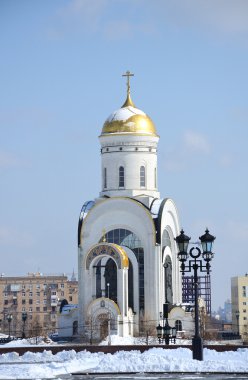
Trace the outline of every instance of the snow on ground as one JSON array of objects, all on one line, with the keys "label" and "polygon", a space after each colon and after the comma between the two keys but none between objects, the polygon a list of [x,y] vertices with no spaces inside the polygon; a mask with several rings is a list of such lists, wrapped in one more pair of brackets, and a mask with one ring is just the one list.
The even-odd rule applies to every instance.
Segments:
[{"label": "snow on ground", "polygon": [[[192,359],[192,354],[191,350],[184,348],[173,349],[153,348],[143,353],[137,350],[116,352],[115,354],[91,353],[85,350],[77,353],[73,350],[60,352],[55,355],[50,351],[43,351],[43,353],[32,353],[28,351],[22,356],[14,352],[13,346],[13,352],[0,355],[0,379],[49,379],[76,372],[132,372],[217,372],[248,373],[248,349],[242,348],[235,351],[218,352],[214,350],[204,349],[204,361],[200,362]],[[120,339],[111,335],[111,340],[112,344],[119,344]],[[126,338],[126,344],[132,344],[132,338]]]}]

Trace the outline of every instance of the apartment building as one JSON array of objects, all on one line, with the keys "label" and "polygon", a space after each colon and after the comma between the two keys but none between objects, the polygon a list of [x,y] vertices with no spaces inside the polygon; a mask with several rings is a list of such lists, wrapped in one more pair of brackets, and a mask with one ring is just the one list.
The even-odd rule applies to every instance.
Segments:
[{"label": "apartment building", "polygon": [[[25,333],[25,336],[46,335],[57,330],[57,316],[60,304],[62,300],[66,299],[68,303],[78,304],[78,284],[74,275],[70,281],[66,275],[44,275],[40,273],[28,273],[28,276],[12,277],[0,276],[0,332],[17,336],[21,336]],[[27,316],[24,322],[25,316]]]},{"label": "apartment building", "polygon": [[232,312],[232,319],[233,331],[241,335],[242,339],[247,340],[248,336],[248,273],[243,276],[239,276],[231,278],[231,290]]}]

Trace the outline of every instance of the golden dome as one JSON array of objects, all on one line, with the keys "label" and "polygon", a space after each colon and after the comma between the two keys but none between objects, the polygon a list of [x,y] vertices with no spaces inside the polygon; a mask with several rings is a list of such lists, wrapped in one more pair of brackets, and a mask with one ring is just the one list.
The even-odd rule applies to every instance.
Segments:
[{"label": "golden dome", "polygon": [[112,113],[104,123],[101,135],[112,134],[120,134],[124,133],[133,134],[150,135],[157,136],[156,130],[155,126],[149,116],[142,111],[135,107],[130,96],[130,92],[128,91],[127,97],[125,102],[121,108]]}]

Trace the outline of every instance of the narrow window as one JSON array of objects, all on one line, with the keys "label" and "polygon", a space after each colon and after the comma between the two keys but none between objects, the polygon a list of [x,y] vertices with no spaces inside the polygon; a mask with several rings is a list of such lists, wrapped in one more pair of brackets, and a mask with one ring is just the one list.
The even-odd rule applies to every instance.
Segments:
[{"label": "narrow window", "polygon": [[145,187],[145,179],[146,181],[145,176],[145,168],[146,167],[142,166],[140,168],[140,185],[141,187]]},{"label": "narrow window", "polygon": [[125,167],[121,166],[119,168],[119,187],[124,187],[124,168]]},{"label": "narrow window", "polygon": [[176,320],[175,325],[177,331],[182,331],[182,321],[180,320]]},{"label": "narrow window", "polygon": [[157,170],[158,169],[154,168],[154,184],[155,190],[157,187]]},{"label": "narrow window", "polygon": [[104,168],[104,188],[107,188],[107,168]]}]

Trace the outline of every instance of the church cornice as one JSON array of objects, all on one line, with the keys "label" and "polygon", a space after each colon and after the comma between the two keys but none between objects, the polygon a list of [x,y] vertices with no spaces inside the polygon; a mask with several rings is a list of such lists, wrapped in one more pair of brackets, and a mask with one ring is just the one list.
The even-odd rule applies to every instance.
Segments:
[{"label": "church cornice", "polygon": [[147,137],[147,139],[152,139],[152,138],[157,140],[161,137],[160,136],[156,134],[152,135],[153,134],[149,135],[144,133],[137,133],[128,132],[124,133],[114,133],[103,135],[101,135],[97,136],[101,139],[106,138],[110,139],[109,138],[116,136],[118,137],[121,136],[132,136],[136,137],[141,136]]}]

